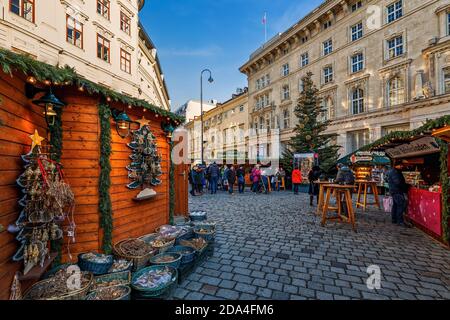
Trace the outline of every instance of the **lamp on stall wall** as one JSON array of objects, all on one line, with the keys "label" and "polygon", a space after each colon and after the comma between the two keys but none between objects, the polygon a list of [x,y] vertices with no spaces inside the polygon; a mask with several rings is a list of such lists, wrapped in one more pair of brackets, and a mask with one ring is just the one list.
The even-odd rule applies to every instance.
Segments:
[{"label": "lamp on stall wall", "polygon": [[25,92],[28,99],[33,99],[36,94],[42,92],[46,92],[41,98],[31,101],[35,104],[44,108],[44,112],[43,113],[45,117],[47,124],[49,127],[54,125],[57,114],[57,110],[65,106],[65,104],[54,95],[51,86],[48,90],[44,89],[37,88],[28,82],[26,85]]},{"label": "lamp on stall wall", "polygon": [[112,112],[113,118],[116,123],[116,130],[119,136],[124,139],[130,135],[131,125],[132,121],[125,111],[120,111],[116,109],[113,109]]},{"label": "lamp on stall wall", "polygon": [[167,134],[167,138],[171,140],[172,138],[172,134],[175,129],[172,125],[171,123],[167,123],[163,122],[161,125],[161,127],[166,134]]}]

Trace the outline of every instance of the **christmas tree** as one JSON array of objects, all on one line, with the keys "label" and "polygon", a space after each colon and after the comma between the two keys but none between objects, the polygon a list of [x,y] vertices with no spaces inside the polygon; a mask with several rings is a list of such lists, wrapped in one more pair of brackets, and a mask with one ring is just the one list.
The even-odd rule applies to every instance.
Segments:
[{"label": "christmas tree", "polygon": [[156,139],[147,125],[143,125],[141,128],[133,132],[133,138],[132,142],[128,144],[128,147],[132,149],[132,153],[129,158],[132,160],[131,164],[126,167],[129,172],[128,177],[133,181],[126,186],[130,189],[136,189],[140,187],[144,188],[149,185],[156,186],[161,184],[159,177],[162,173],[161,168],[161,157],[158,153]]},{"label": "christmas tree", "polygon": [[48,244],[50,240],[57,240],[62,239],[64,233],[60,225],[65,219],[69,210],[65,210],[70,207],[73,211],[74,195],[70,188],[64,181],[60,164],[50,159],[47,154],[41,151],[42,142],[44,138],[40,137],[36,129],[34,134],[29,137],[33,140],[30,152],[22,157],[25,164],[25,172],[16,180],[24,195],[19,201],[19,205],[23,208],[16,222],[8,228],[11,233],[18,233],[16,238],[21,244],[19,249],[13,257],[14,261],[24,260],[24,275],[34,266],[38,264],[42,266],[49,255]]},{"label": "christmas tree", "polygon": [[337,163],[339,146],[331,144],[332,139],[338,135],[334,134],[323,134],[330,123],[330,120],[320,121],[319,116],[326,111],[321,105],[321,99],[318,95],[318,90],[312,80],[312,73],[308,72],[302,79],[303,89],[294,112],[299,121],[294,130],[296,134],[289,143],[287,149],[283,154],[283,158],[281,161],[285,169],[292,170],[293,164],[294,153],[317,153],[319,156],[319,163],[322,170],[327,173]]}]

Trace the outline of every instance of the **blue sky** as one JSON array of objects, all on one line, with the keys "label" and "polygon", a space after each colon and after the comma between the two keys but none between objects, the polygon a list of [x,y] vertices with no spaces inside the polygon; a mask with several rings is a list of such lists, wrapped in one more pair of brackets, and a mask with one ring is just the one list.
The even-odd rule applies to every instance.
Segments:
[{"label": "blue sky", "polygon": [[204,100],[214,99],[221,101],[228,100],[238,87],[243,87],[247,85],[246,77],[239,72],[239,67],[247,61],[250,54],[264,43],[264,27],[261,20],[267,11],[268,40],[279,32],[284,31],[320,4],[322,0],[297,1],[293,0],[148,0],[140,15],[140,19],[156,46],[172,101],[172,109],[176,108],[190,99],[199,99],[200,83],[200,71],[209,67],[212,71],[215,82],[211,85],[204,81]]}]

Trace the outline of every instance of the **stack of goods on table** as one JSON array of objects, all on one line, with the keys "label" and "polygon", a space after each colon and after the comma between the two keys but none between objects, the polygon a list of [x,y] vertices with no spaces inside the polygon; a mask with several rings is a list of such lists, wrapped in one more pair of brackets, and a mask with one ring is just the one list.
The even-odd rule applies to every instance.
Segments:
[{"label": "stack of goods on table", "polygon": [[207,248],[212,247],[215,234],[215,223],[206,221],[206,213],[201,212],[191,214],[191,220],[177,218],[175,225],[164,225],[156,228],[154,233],[137,238],[124,239],[114,244],[113,255],[109,255],[93,252],[87,252],[78,255],[78,262],[74,264],[64,264],[49,271],[34,285],[25,294],[23,299],[52,300],[68,299],[73,300],[117,300],[142,299],[163,299],[168,298],[180,279],[195,268],[203,259]]}]

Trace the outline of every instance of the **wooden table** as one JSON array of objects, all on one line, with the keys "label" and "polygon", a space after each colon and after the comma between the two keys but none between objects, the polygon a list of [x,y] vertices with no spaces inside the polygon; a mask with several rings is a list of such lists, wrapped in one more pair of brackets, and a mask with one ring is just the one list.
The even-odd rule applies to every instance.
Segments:
[{"label": "wooden table", "polygon": [[[356,224],[352,201],[351,193],[354,188],[353,185],[326,184],[325,184],[324,183],[323,187],[326,193],[322,214],[322,221],[321,223],[323,227],[328,220],[336,220],[340,222],[348,223],[352,225],[352,229],[356,232]],[[344,199],[348,215],[348,216],[342,215],[343,209],[341,201],[343,195]],[[337,207],[330,207],[330,200],[333,193],[336,199]],[[337,211],[337,217],[328,217],[328,211]]]},{"label": "wooden table", "polygon": [[316,181],[313,183],[319,185],[318,203],[317,212],[316,210],[317,215],[321,215],[322,211],[323,211],[324,201],[324,185],[331,184],[332,184],[331,182],[327,181]]},{"label": "wooden table", "polygon": [[[356,208],[362,207],[364,212],[365,210],[366,212],[366,207],[370,205],[376,205],[380,210],[381,208],[378,192],[377,183],[378,182],[373,181],[357,180],[356,183],[358,186],[358,194],[357,199]],[[367,199],[367,195],[369,194],[373,194],[375,202],[368,203]],[[363,197],[363,201],[361,203],[361,196]],[[371,193],[368,192],[368,191],[370,187]]]}]

